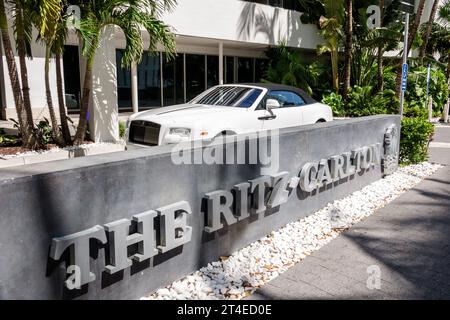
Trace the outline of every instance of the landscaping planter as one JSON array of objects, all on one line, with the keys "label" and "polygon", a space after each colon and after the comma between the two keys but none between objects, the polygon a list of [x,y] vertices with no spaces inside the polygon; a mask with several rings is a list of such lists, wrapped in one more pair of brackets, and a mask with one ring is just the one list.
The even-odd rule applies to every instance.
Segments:
[{"label": "landscaping planter", "polygon": [[57,150],[53,149],[45,152],[40,153],[19,155],[12,157],[0,157],[0,168],[4,168],[36,163],[52,161],[99,154],[124,151],[125,147],[125,143],[119,143],[115,144],[111,143],[104,143],[100,144],[89,144],[78,147],[70,147]]}]

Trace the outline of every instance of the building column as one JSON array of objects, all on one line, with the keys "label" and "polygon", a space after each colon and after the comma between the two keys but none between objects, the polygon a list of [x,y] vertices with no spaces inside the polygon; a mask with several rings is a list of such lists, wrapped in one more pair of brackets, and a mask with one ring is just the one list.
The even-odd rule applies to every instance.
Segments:
[{"label": "building column", "polygon": [[0,119],[5,120],[7,119],[6,112],[6,105],[7,107],[6,98],[6,90],[5,86],[7,85],[7,81],[10,79],[4,76],[3,67],[3,61],[2,48],[0,48],[0,110]]},{"label": "building column", "polygon": [[223,67],[224,63],[223,58],[223,42],[219,42],[219,83],[221,86],[224,82],[224,72]]},{"label": "building column", "polygon": [[132,105],[132,109],[133,113],[135,113],[139,112],[138,103],[138,81],[137,70],[137,66],[135,62],[133,62],[131,66],[131,89]]},{"label": "building column", "polygon": [[119,128],[118,105],[117,86],[116,81],[117,77],[116,62],[116,49],[114,43],[114,27],[108,26],[103,29],[99,46],[96,53],[92,74],[93,78],[92,97],[89,110],[89,126],[91,138],[96,142],[117,142],[119,139]]}]

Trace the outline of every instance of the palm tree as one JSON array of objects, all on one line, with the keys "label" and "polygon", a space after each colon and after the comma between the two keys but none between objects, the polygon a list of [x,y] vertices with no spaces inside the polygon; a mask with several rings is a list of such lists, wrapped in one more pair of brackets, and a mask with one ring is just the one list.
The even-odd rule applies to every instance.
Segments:
[{"label": "palm tree", "polygon": [[320,31],[319,33],[325,41],[325,42],[317,47],[318,54],[322,54],[329,51],[331,57],[332,71],[332,77],[333,87],[338,94],[339,88],[339,75],[338,73],[339,45],[343,37],[342,27],[344,19],[343,0],[324,0],[324,5],[326,16],[321,16],[319,21]]},{"label": "palm tree", "polygon": [[45,46],[45,64],[44,73],[46,97],[51,123],[53,139],[59,144],[65,145],[65,143],[60,134],[58,123],[53,105],[50,81],[49,69],[53,46],[58,35],[59,25],[63,24],[62,17],[62,0],[39,0],[34,3],[35,7],[30,9],[34,13],[33,17],[34,23],[39,30],[41,40]]},{"label": "palm tree", "polygon": [[271,59],[271,62],[265,74],[264,82],[279,83],[301,88],[312,96],[313,92],[311,85],[316,84],[318,76],[311,67],[308,67],[304,62],[299,54],[293,50],[290,50],[285,43],[281,43],[279,47],[270,49],[267,53],[268,57],[272,56],[276,59]]},{"label": "palm tree", "polygon": [[[383,57],[384,53],[382,44],[378,46],[377,57],[377,90],[378,92],[382,92],[384,88],[383,67]],[[385,6],[385,1],[383,0],[379,0],[380,16],[380,28],[383,28],[384,8]]]},{"label": "palm tree", "polygon": [[61,64],[62,56],[67,35],[67,31],[66,22],[67,17],[64,15],[62,23],[59,24],[56,32],[57,34],[54,42],[53,43],[52,50],[55,55],[56,79],[57,91],[58,103],[62,135],[65,144],[68,145],[72,144],[70,132],[68,124],[68,118],[66,113],[66,109],[64,99],[63,80]]},{"label": "palm tree", "polygon": [[[439,10],[439,18],[443,25],[443,29],[447,31],[438,38],[442,41],[441,46],[445,46],[440,51],[443,53],[444,57],[447,61],[446,76],[447,76],[449,88],[450,88],[450,0],[445,0],[442,6]],[[448,122],[449,113],[450,105],[450,96],[443,110],[442,119],[444,122]],[[446,53],[441,51],[444,51],[446,48]]]},{"label": "palm tree", "polygon": [[175,0],[165,0],[161,1],[153,0],[90,0],[85,2],[81,2],[82,17],[78,31],[83,41],[83,46],[82,51],[87,60],[83,85],[79,122],[74,141],[74,145],[80,145],[84,140],[87,124],[87,114],[92,88],[92,73],[95,54],[104,28],[111,25],[121,28],[125,35],[126,41],[126,45],[124,55],[122,59],[122,65],[126,66],[130,66],[132,62],[140,62],[144,51],[141,35],[141,29],[145,29],[151,36],[150,41],[149,51],[156,51],[156,43],[160,42],[164,47],[169,57],[173,57],[175,53],[175,39],[168,26],[163,23],[160,19],[161,14],[165,11],[170,9],[176,4]]},{"label": "palm tree", "polygon": [[[418,6],[414,21],[411,26],[409,31],[408,38],[408,43],[407,48],[403,49],[406,50],[406,55],[408,56],[413,44],[414,39],[416,36],[424,10],[425,0],[420,0]],[[402,74],[401,70],[402,66],[400,65],[398,69],[396,80],[396,94],[399,98],[401,94],[401,82]]]},{"label": "palm tree", "polygon": [[346,36],[345,55],[344,79],[343,93],[344,101],[347,101],[348,95],[349,90],[351,85],[351,69],[353,53],[353,40],[352,42],[353,36],[353,0],[346,0],[346,28],[345,32]]},{"label": "palm tree", "polygon": [[420,25],[420,22],[422,18],[425,4],[425,0],[420,0],[418,5],[417,10],[414,21],[409,31],[408,40],[408,46],[407,51],[408,55],[411,50],[412,46]]},{"label": "palm tree", "polygon": [[33,118],[31,104],[26,58],[32,55],[31,51],[32,23],[30,23],[31,19],[31,12],[28,7],[32,5],[33,1],[21,0],[9,1],[12,5],[13,28],[16,40],[16,46],[19,59],[22,92],[24,108],[26,112],[28,121],[34,128],[33,122]]},{"label": "palm tree", "polygon": [[440,0],[434,0],[434,1],[430,15],[429,19],[427,23],[426,31],[424,36],[422,45],[421,45],[419,54],[419,58],[422,59],[425,57],[426,49],[429,39],[432,30],[432,26],[436,15]]},{"label": "palm tree", "polygon": [[0,27],[2,42],[5,53],[8,70],[14,98],[15,104],[19,125],[19,129],[21,136],[23,147],[31,147],[34,145],[33,130],[33,121],[31,111],[31,109],[27,110],[24,103],[19,76],[10,37],[9,36],[9,31],[6,10],[4,0],[0,0]]}]

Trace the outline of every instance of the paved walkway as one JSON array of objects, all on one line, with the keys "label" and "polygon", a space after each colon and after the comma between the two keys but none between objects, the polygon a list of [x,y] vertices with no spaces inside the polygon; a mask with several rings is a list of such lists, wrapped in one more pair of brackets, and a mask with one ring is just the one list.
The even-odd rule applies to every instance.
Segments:
[{"label": "paved walkway", "polygon": [[435,134],[433,140],[430,144],[430,161],[447,165],[450,165],[450,124],[442,125],[444,124],[440,124],[436,126]]},{"label": "paved walkway", "polygon": [[[426,299],[450,299],[450,166],[446,166],[424,181],[366,219],[356,225],[307,258],[260,289],[247,299]],[[441,144],[430,145],[430,161],[450,165],[450,149],[441,143],[450,143],[450,126],[437,128],[434,142]],[[373,273],[380,269],[380,288],[369,289]]]}]

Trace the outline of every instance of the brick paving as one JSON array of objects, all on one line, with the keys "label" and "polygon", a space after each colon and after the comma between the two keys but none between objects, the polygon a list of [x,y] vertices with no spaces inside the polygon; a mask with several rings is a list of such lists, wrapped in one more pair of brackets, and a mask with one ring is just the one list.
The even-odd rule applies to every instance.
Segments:
[{"label": "brick paving", "polygon": [[[249,299],[260,299],[264,300],[277,299],[450,299],[450,148],[430,145],[430,161],[447,164],[433,175],[371,216],[357,224],[334,240],[254,293]],[[450,143],[450,126],[441,126],[437,128],[434,142]],[[379,290],[372,281],[373,275],[371,268],[380,269],[380,285]]]}]

